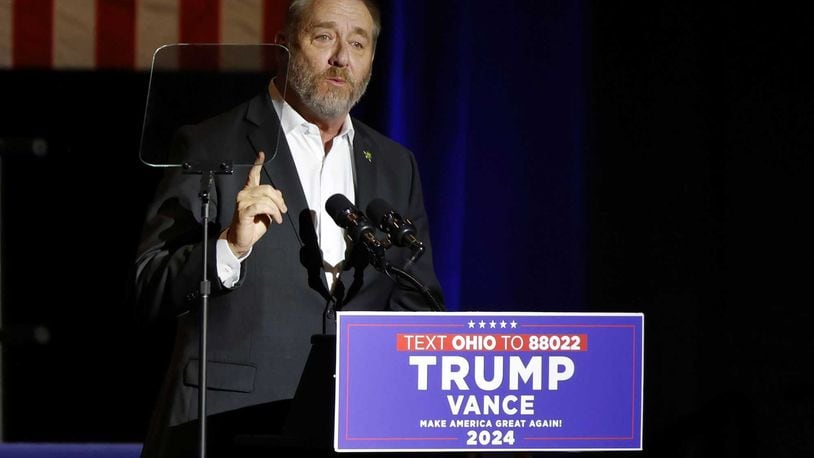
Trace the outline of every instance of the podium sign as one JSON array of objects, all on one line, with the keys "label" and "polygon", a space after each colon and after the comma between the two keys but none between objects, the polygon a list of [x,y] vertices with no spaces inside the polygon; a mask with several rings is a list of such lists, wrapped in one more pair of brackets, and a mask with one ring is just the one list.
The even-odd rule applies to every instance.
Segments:
[{"label": "podium sign", "polygon": [[338,452],[391,451],[591,451],[642,450],[643,314],[608,313],[354,312],[338,312],[334,447]]}]

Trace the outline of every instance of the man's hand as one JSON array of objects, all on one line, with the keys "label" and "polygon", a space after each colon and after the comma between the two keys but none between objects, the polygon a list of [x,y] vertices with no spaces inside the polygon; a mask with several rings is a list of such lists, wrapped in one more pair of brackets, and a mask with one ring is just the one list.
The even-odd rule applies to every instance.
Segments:
[{"label": "man's hand", "polygon": [[265,157],[264,152],[260,151],[252,167],[249,172],[245,186],[237,195],[235,211],[230,226],[220,234],[220,238],[227,241],[232,252],[239,258],[245,255],[250,249],[266,232],[272,220],[279,225],[283,222],[283,215],[287,210],[281,192],[270,185],[260,185],[260,176]]}]

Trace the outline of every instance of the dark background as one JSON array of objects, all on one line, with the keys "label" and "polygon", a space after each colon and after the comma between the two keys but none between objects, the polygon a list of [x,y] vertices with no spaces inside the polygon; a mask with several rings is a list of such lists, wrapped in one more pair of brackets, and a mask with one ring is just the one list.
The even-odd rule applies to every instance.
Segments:
[{"label": "dark background", "polygon": [[[813,36],[803,11],[783,4],[722,2],[711,5],[682,2],[577,2],[565,1],[385,2],[384,27],[369,93],[355,114],[414,149],[421,166],[439,272],[451,310],[644,312],[645,316],[645,451],[636,456],[805,456],[814,453],[814,384],[810,375],[812,317],[808,283],[812,263],[808,248],[811,183],[807,174],[814,142],[814,91],[808,70]],[[12,341],[3,346],[5,441],[140,442],[161,375],[168,331],[139,328],[123,296],[144,212],[157,174],[137,160],[148,75],[141,72],[0,71],[0,138],[41,136],[50,144],[46,156],[7,152],[2,154],[3,328],[20,332],[41,324],[51,331],[48,345]]]}]

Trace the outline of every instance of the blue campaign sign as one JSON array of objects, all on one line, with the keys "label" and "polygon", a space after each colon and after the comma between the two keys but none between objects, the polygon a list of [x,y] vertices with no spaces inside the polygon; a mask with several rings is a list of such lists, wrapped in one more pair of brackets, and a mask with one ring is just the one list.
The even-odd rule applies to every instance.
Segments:
[{"label": "blue campaign sign", "polygon": [[643,313],[621,313],[345,312],[339,312],[337,332],[336,400],[334,446],[337,451],[474,451],[478,450],[567,451],[642,450]]}]

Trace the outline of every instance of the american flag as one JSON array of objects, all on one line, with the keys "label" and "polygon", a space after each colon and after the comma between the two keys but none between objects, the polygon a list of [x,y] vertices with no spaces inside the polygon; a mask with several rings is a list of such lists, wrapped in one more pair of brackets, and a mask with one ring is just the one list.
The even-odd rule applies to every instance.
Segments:
[{"label": "american flag", "polygon": [[243,44],[272,43],[283,22],[287,0],[0,0],[0,70],[31,68],[61,70],[89,70],[98,69],[149,70],[155,50],[164,45],[176,43],[220,43]]}]

